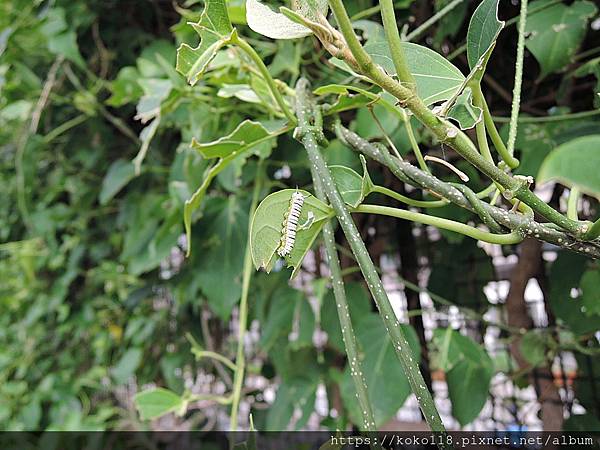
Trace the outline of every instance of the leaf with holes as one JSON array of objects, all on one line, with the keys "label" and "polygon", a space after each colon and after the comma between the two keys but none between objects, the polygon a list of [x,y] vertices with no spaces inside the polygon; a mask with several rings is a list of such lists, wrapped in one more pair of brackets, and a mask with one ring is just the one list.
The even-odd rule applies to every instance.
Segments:
[{"label": "leaf with holes", "polygon": [[481,108],[473,105],[473,96],[471,88],[467,87],[460,96],[458,96],[455,103],[448,111],[448,118],[455,120],[459,125],[462,130],[472,129],[478,123],[482,120],[483,112]]},{"label": "leaf with holes", "polygon": [[236,154],[240,154],[257,146],[263,142],[273,138],[277,135],[277,130],[281,130],[284,124],[284,121],[259,122],[247,120],[239,124],[234,131],[229,134],[211,142],[205,143],[201,143],[193,139],[191,145],[191,147],[197,150],[205,159],[218,158],[222,158]]},{"label": "leaf with holes", "polygon": [[[287,189],[269,195],[259,204],[252,221],[250,233],[250,242],[254,264],[257,269],[263,268],[269,273],[278,257],[276,253],[281,243],[283,224],[290,205],[291,196],[297,190]],[[292,277],[295,275],[304,257],[320,232],[326,220],[332,216],[330,207],[307,192],[299,190],[305,197],[300,216],[295,242],[291,253],[284,258],[288,266],[293,268]],[[312,224],[308,213],[312,216]],[[308,227],[302,230],[302,225]]]},{"label": "leaf with holes", "polygon": [[185,76],[190,84],[196,84],[220,49],[237,39],[237,34],[232,26],[228,15],[226,2],[223,0],[207,0],[200,19],[197,23],[189,23],[200,36],[200,42],[198,46],[194,48],[184,43],[180,46],[177,52],[177,59],[176,70]]},{"label": "leaf with holes", "polygon": [[495,43],[501,31],[504,27],[505,22],[498,19],[498,6],[499,0],[483,0],[477,8],[471,18],[467,34],[467,57],[470,69],[474,69],[480,62],[484,56]]}]

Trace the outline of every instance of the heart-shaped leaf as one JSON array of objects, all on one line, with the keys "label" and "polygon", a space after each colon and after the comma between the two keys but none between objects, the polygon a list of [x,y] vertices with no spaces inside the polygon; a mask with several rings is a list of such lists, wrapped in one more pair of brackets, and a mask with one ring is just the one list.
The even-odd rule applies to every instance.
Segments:
[{"label": "heart-shaped leaf", "polygon": [[538,176],[538,182],[543,183],[550,180],[555,180],[569,187],[578,187],[582,192],[600,199],[600,166],[600,134],[596,134],[574,139],[559,146],[548,155],[542,164]]},{"label": "heart-shaped leaf", "polygon": [[[587,22],[596,14],[598,9],[592,2],[585,0],[578,0],[569,5],[558,3],[542,10],[528,18],[526,30],[529,36],[526,41],[526,45],[541,66],[541,77],[568,67],[586,35]],[[539,0],[529,5],[532,9],[548,1],[546,0]]]},{"label": "heart-shaped leaf", "polygon": [[[451,99],[462,87],[465,77],[460,70],[440,54],[426,47],[413,43],[403,42],[402,44],[409,69],[415,79],[418,94],[427,105]],[[371,56],[375,62],[391,75],[395,75],[395,69],[387,41],[369,41],[364,48]],[[354,73],[347,64],[336,58],[332,58],[331,63],[349,72]]]},{"label": "heart-shaped leaf", "polygon": [[[289,208],[292,195],[296,190],[288,189],[279,191],[269,195],[259,204],[253,218],[250,233],[250,242],[254,264],[257,269],[263,268],[269,273],[278,257],[276,252],[280,248],[284,221]],[[294,245],[291,253],[284,258],[288,266],[293,268],[292,277],[295,275],[303,259],[321,230],[325,222],[332,214],[330,207],[307,192],[301,190],[299,191],[305,197],[300,216]]]}]

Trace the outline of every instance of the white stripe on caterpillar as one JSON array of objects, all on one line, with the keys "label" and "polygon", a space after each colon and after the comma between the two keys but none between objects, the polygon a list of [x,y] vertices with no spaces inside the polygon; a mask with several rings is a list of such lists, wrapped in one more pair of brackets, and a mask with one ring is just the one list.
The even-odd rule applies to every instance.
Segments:
[{"label": "white stripe on caterpillar", "polygon": [[296,233],[298,226],[298,222],[304,201],[304,195],[297,191],[291,195],[289,210],[286,213],[283,224],[281,243],[277,253],[282,257],[288,256],[291,252],[294,246]]}]

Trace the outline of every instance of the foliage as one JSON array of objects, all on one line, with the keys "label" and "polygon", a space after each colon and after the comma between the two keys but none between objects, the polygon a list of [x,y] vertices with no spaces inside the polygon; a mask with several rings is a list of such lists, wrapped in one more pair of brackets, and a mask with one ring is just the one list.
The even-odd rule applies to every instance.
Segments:
[{"label": "foliage", "polygon": [[[397,257],[411,242],[398,240],[398,218],[408,219],[410,240],[415,232],[429,277],[419,282],[441,311],[451,307],[480,322],[480,333],[439,325],[430,344],[421,339],[418,322],[395,324],[409,344],[400,357],[429,361],[447,380],[453,416],[462,427],[474,422],[484,408],[492,378],[498,371],[511,375],[548,364],[548,355],[568,349],[582,362],[597,351],[599,268],[589,254],[598,255],[598,179],[598,35],[589,26],[598,10],[590,1],[561,2],[541,0],[530,3],[525,44],[533,58],[527,58],[520,121],[496,131],[510,110],[510,101],[493,80],[513,80],[517,9],[496,0],[462,4],[418,34],[399,46],[414,80],[404,80],[388,34],[368,0],[342,2],[354,20],[367,56],[383,69],[377,74],[367,73],[340,33],[325,2],[305,2],[302,8],[274,10],[274,3],[248,0],[247,23],[243,2],[210,0],[179,5],[91,0],[85,2],[12,0],[0,4],[0,201],[0,427],[12,430],[144,429],[166,413],[190,427],[206,424],[222,410],[233,411],[230,426],[236,427],[239,400],[247,401],[257,429],[298,429],[308,426],[320,386],[338,410],[320,417],[320,427],[333,428],[381,426],[391,419],[411,393],[410,374],[398,359],[395,338],[372,304],[373,285],[356,274],[355,255],[341,259],[350,318],[345,325],[338,320],[339,303],[318,250],[337,211],[319,193],[298,130],[302,128],[295,85],[301,74],[311,78],[315,99],[309,109],[323,110],[324,124],[317,120],[310,128],[346,207],[354,212],[361,236],[334,235],[345,256],[353,239],[365,240],[376,266],[384,255]],[[529,368],[498,367],[483,343],[487,312],[494,310],[483,288],[496,277],[489,243],[510,235],[545,240],[552,255],[542,267],[547,307],[556,319],[544,333],[516,331],[500,323],[508,341],[518,339]],[[297,190],[306,196],[294,249],[283,263],[276,255],[290,195]],[[447,2],[395,2],[398,22],[439,13]],[[577,383],[574,391],[586,408],[585,423],[596,423],[599,406],[586,401],[595,381],[590,376]],[[375,425],[364,422],[356,370],[363,375]],[[539,203],[520,174],[552,188],[553,200]],[[515,168],[502,142],[509,129],[518,131],[515,147],[521,166]],[[271,402],[255,388],[240,389],[244,379],[258,379],[277,393]],[[422,108],[396,97],[413,83]],[[350,325],[359,351],[353,355],[341,333]],[[518,246],[504,241],[503,254],[519,254]],[[475,142],[463,155],[462,136]],[[457,168],[468,175],[469,181],[456,177]],[[271,274],[253,272],[252,262]],[[352,142],[352,132],[369,141]],[[240,328],[250,333],[238,343]],[[391,209],[396,200],[410,206]],[[577,415],[566,426],[577,428]]]}]

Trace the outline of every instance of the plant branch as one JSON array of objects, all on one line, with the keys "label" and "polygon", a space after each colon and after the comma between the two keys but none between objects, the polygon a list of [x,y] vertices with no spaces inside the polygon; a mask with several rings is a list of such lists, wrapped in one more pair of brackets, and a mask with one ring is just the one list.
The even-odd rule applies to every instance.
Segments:
[{"label": "plant branch", "polygon": [[[367,385],[362,370],[362,362],[358,351],[358,347],[350,316],[340,263],[335,244],[333,225],[328,220],[323,229],[323,239],[331,276],[332,286],[345,348],[348,361],[362,416],[364,431],[377,431],[376,425],[369,397]],[[326,197],[322,183],[315,170],[311,167],[312,176],[316,197],[320,200],[326,202]],[[303,112],[298,111],[299,123],[306,123]]]},{"label": "plant branch", "polygon": [[[355,133],[337,124],[335,131],[338,138],[350,148],[388,167],[397,178],[416,187],[424,189],[463,208],[476,212],[475,208],[470,200],[458,189],[451,184],[438,179],[434,176],[421,170],[409,163],[394,157],[387,150],[383,152],[381,147],[372,144]],[[506,210],[481,201],[478,207],[484,210],[500,225],[512,231],[522,232],[523,236],[527,235],[582,254],[596,258],[600,258],[600,244],[597,240],[584,242],[573,237],[568,234],[549,225],[536,222],[532,216]]]},{"label": "plant branch", "polygon": [[511,157],[514,153],[514,149],[517,135],[519,109],[520,109],[523,68],[525,41],[525,31],[527,19],[528,0],[521,0],[520,16],[518,30],[518,35],[517,54],[515,68],[515,74],[511,115],[508,143],[508,152]]},{"label": "plant branch", "polygon": [[307,80],[300,79],[297,86],[297,106],[299,110],[315,111],[312,123],[301,122],[295,133],[295,137],[303,144],[317,176],[321,181],[326,194],[355,256],[389,334],[393,346],[427,422],[433,431],[444,433],[445,429],[431,395],[426,386],[418,366],[418,362],[414,360],[413,355],[374,265],[357,228],[337,188],[330,172],[319,151],[318,144],[322,136],[322,129],[319,129],[320,118],[310,96],[310,89]]},{"label": "plant branch", "polygon": [[284,99],[268,69],[261,58],[256,52],[251,45],[250,45],[243,39],[236,35],[235,39],[231,42],[236,45],[248,55],[256,65],[268,87],[276,102],[290,122],[295,125],[296,119],[292,111],[286,103]]},{"label": "plant branch", "polygon": [[384,206],[364,204],[353,209],[352,212],[374,214],[389,216],[424,224],[451,231],[468,236],[481,241],[495,244],[506,245],[517,244],[523,240],[523,236],[518,232],[514,232],[507,234],[495,234],[458,222],[443,218],[401,209]]},{"label": "plant branch", "polygon": [[416,86],[415,81],[408,67],[398,29],[395,15],[394,6],[392,0],[380,0],[382,21],[383,22],[386,38],[391,51],[392,59],[399,81],[414,90]]},{"label": "plant branch", "polygon": [[529,190],[529,185],[514,178],[485,159],[477,150],[467,135],[450,122],[434,114],[415,93],[398,82],[388,75],[375,63],[361,45],[354,31],[346,10],[341,0],[328,0],[354,61],[349,62],[376,84],[397,98],[401,107],[408,108],[425,126],[429,128],[441,143],[449,146],[489,178],[503,186],[507,190],[502,194],[506,197],[519,199],[547,219],[575,236],[580,237],[584,234],[587,226],[569,219],[544,202]]},{"label": "plant branch", "polygon": [[426,30],[444,17],[460,4],[466,0],[454,0],[440,10],[418,27],[407,35],[405,39],[407,41],[411,41],[420,36]]}]

